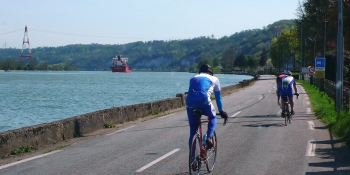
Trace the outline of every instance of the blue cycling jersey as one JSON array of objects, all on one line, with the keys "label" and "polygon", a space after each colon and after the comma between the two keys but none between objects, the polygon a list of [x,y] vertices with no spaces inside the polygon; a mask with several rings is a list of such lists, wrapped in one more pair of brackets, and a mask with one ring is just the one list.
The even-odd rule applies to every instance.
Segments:
[{"label": "blue cycling jersey", "polygon": [[209,104],[211,101],[210,97],[213,92],[215,92],[214,93],[219,111],[223,110],[222,109],[222,102],[220,94],[221,86],[220,88],[220,83],[218,78],[205,73],[201,73],[191,78],[188,92],[186,100],[186,105],[191,107],[195,107]]}]

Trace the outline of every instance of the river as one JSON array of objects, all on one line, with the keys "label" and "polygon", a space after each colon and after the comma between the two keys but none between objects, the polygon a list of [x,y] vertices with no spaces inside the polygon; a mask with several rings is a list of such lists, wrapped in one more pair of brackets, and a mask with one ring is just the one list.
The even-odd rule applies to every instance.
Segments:
[{"label": "river", "polygon": [[[143,72],[121,73],[113,73],[105,71],[79,71],[75,72],[0,72],[0,132],[11,130],[33,125],[51,122],[87,113],[109,108],[155,101],[158,100],[175,97],[177,93],[185,93],[188,87],[189,79],[196,74],[192,73],[182,72]],[[219,79],[222,87],[236,84],[245,79],[251,79],[251,76],[243,75],[220,74],[216,75]]]}]

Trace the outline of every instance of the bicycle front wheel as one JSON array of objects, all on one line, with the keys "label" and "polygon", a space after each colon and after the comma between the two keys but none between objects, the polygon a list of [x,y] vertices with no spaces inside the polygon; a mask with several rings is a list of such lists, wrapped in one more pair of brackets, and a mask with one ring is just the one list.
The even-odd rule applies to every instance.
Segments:
[{"label": "bicycle front wheel", "polygon": [[207,170],[210,172],[213,170],[215,164],[217,151],[217,139],[215,131],[214,132],[212,138],[213,143],[213,147],[212,148],[207,150],[206,163]]},{"label": "bicycle front wheel", "polygon": [[201,146],[200,137],[197,133],[193,138],[192,142],[191,143],[189,154],[189,169],[190,175],[195,175],[195,174],[199,175],[200,174],[201,164],[201,158],[200,156],[201,152],[200,148]]}]

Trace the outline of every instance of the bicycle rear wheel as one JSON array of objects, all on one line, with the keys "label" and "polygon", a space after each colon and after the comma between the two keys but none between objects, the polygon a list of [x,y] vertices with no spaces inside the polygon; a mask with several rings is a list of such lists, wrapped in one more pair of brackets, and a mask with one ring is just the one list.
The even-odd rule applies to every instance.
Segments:
[{"label": "bicycle rear wheel", "polygon": [[291,112],[288,112],[288,119],[290,125],[292,120],[292,116]]},{"label": "bicycle rear wheel", "polygon": [[189,156],[189,169],[190,175],[195,175],[195,174],[199,175],[200,173],[201,163],[201,159],[200,155],[201,153],[200,146],[201,148],[201,143],[199,137],[200,137],[197,133],[193,138],[192,142],[191,143],[190,151]]},{"label": "bicycle rear wheel", "polygon": [[215,165],[217,150],[217,139],[215,131],[214,132],[212,137],[213,147],[211,149],[207,150],[206,157],[206,165],[208,172],[211,172],[213,169]]},{"label": "bicycle rear wheel", "polygon": [[285,111],[284,109],[285,113],[284,111],[285,115],[285,126],[287,126],[287,123],[289,119],[289,105],[290,104],[286,103],[285,103],[284,107],[285,105]]}]

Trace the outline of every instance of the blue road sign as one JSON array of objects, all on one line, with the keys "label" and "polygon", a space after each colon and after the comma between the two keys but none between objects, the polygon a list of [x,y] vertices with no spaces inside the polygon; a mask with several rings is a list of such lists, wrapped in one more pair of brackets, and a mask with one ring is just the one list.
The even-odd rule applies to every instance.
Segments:
[{"label": "blue road sign", "polygon": [[315,58],[315,68],[325,68],[325,58]]}]

